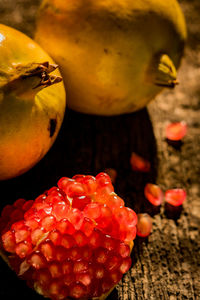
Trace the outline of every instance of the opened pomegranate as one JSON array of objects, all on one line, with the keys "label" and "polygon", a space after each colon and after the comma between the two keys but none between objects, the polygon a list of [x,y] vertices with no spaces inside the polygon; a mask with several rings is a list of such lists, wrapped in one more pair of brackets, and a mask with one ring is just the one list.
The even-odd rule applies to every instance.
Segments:
[{"label": "opened pomegranate", "polygon": [[1,251],[2,256],[21,278],[25,279],[38,293],[53,299],[89,299],[97,297],[103,300],[129,269],[131,265],[130,253],[136,234],[137,215],[134,211],[124,205],[124,201],[114,193],[113,187],[109,176],[105,173],[100,173],[95,177],[87,175],[76,175],[72,179],[65,177],[60,179],[57,186],[53,187],[39,196],[34,200],[25,201],[24,199],[19,199],[12,205],[7,205],[3,210],[0,217]]}]

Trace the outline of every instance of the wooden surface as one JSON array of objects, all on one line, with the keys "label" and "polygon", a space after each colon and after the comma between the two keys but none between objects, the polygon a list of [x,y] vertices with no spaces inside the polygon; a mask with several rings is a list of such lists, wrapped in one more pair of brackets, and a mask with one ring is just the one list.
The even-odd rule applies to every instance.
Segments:
[{"label": "wooden surface", "polygon": [[[56,183],[61,176],[72,176],[77,173],[96,174],[106,168],[112,167],[117,170],[118,175],[115,187],[117,193],[124,198],[125,202],[137,212],[149,212],[153,218],[153,231],[147,240],[137,238],[132,254],[133,266],[114,290],[108,299],[132,300],[183,299],[200,299],[200,182],[200,57],[200,0],[180,0],[186,18],[188,29],[188,43],[178,76],[180,83],[174,90],[166,90],[161,94],[145,109],[133,114],[109,118],[83,115],[67,110],[65,119],[59,135],[53,147],[41,162],[30,171],[16,179],[0,182],[1,197],[0,208],[20,197],[32,199]],[[0,14],[2,23],[12,26],[32,36],[35,16],[40,0],[0,0]],[[154,209],[144,198],[143,189],[146,182],[153,182],[159,184],[164,191],[170,188],[181,187],[187,190],[187,200],[180,209],[173,210],[164,204],[158,209]],[[14,273],[8,269],[5,263],[1,259],[0,264],[0,299],[9,300],[19,296],[19,299],[39,300],[43,298],[27,287],[25,283],[17,279]],[[165,127],[168,122],[185,120],[188,124],[188,133],[179,147],[168,144],[165,138]],[[150,173],[140,173],[131,171],[129,161],[132,150],[136,152],[149,160],[152,167]]]}]

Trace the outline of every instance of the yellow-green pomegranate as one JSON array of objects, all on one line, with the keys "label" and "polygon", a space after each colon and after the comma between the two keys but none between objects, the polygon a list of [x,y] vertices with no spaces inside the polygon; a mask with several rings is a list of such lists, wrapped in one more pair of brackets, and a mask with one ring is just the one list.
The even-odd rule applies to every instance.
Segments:
[{"label": "yellow-green pomegranate", "polygon": [[101,115],[114,115],[132,112],[142,108],[151,100],[165,87],[174,87],[177,82],[176,70],[180,63],[186,38],[186,28],[183,14],[176,0],[165,1],[161,0],[75,0],[43,0],[38,17],[35,38],[50,54],[59,65],[68,91],[68,106],[79,112]]},{"label": "yellow-green pomegranate", "polygon": [[22,33],[10,27],[0,24],[0,180],[8,179],[22,174],[27,171],[37,163],[47,152],[55,140],[60,128],[64,115],[66,102],[64,86],[57,67],[49,56],[41,47],[28,37]]}]

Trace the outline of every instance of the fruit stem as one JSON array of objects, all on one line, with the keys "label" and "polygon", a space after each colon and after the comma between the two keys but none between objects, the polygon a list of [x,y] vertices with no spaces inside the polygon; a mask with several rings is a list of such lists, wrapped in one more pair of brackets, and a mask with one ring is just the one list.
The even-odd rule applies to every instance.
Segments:
[{"label": "fruit stem", "polygon": [[58,66],[54,64],[50,64],[48,61],[43,63],[30,63],[26,65],[18,64],[19,65],[14,65],[10,72],[6,76],[6,81],[3,86],[0,87],[1,91],[5,94],[9,93],[13,93],[19,97],[23,99],[34,99],[35,95],[41,90],[46,87],[50,86],[59,82],[63,79],[59,76],[49,74],[54,71]]},{"label": "fruit stem", "polygon": [[[170,58],[167,54],[161,54],[161,55],[154,57],[153,61],[152,66],[149,71],[151,71],[153,75],[153,78],[152,78],[155,85],[162,87],[174,88],[178,83],[177,78],[177,73],[176,68],[174,65],[174,64]],[[152,69],[153,67],[153,71]]]}]

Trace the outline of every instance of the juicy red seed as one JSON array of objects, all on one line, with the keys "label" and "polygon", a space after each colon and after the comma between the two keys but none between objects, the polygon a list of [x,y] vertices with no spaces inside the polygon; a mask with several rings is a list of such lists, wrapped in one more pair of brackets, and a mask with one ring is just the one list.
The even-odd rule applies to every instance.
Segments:
[{"label": "juicy red seed", "polygon": [[63,201],[59,201],[61,202],[55,203],[53,205],[52,213],[58,221],[62,219],[67,218],[69,213],[70,207]]},{"label": "juicy red seed", "polygon": [[123,199],[122,199],[118,196],[114,194],[110,194],[108,199],[107,204],[111,209],[112,210],[117,207],[124,206],[125,203],[124,203]]},{"label": "juicy red seed", "polygon": [[91,248],[87,245],[85,246],[80,248],[81,255],[83,259],[89,261],[92,256],[92,252],[93,253]]},{"label": "juicy red seed", "polygon": [[150,171],[151,165],[150,167],[150,162],[145,159],[137,154],[133,152],[131,155],[130,161],[131,167],[133,171],[148,172]]},{"label": "juicy red seed", "polygon": [[49,269],[40,269],[42,270],[37,270],[35,273],[35,280],[39,282],[39,283],[45,287],[48,287],[50,283],[51,279],[51,275],[49,271],[47,270]]},{"label": "juicy red seed", "polygon": [[105,278],[102,282],[101,286],[103,294],[104,293],[108,292],[112,287],[113,287],[114,283],[111,279]]},{"label": "juicy red seed", "polygon": [[70,210],[69,215],[68,217],[70,222],[72,223],[76,230],[79,230],[81,228],[83,221],[84,217],[83,212],[82,212],[78,209],[76,208],[74,208]]},{"label": "juicy red seed", "polygon": [[76,275],[76,279],[79,283],[80,282],[85,286],[89,286],[92,280],[92,277],[89,272],[83,272],[81,273],[77,273]]},{"label": "juicy red seed", "polygon": [[71,184],[71,183],[75,182],[75,180],[67,177],[64,177],[60,178],[57,184],[60,189],[64,191],[66,189],[67,185]]},{"label": "juicy red seed", "polygon": [[90,236],[95,226],[94,222],[90,220],[91,219],[85,217],[83,220],[83,221],[82,225],[80,229],[87,237]]},{"label": "juicy red seed", "polygon": [[88,262],[84,260],[80,259],[74,262],[73,271],[74,273],[78,273],[83,272],[88,270]]},{"label": "juicy red seed", "polygon": [[68,249],[72,247],[75,246],[75,241],[73,237],[67,234],[66,234],[62,236],[61,241],[61,246],[66,247],[64,248]]},{"label": "juicy red seed", "polygon": [[30,230],[33,230],[39,227],[39,221],[38,223],[37,219],[29,219],[31,220],[27,220],[26,219],[25,224]]},{"label": "juicy red seed", "polygon": [[83,183],[82,182],[86,176],[87,175],[78,174],[76,175],[75,175],[71,178],[74,180],[77,182]]},{"label": "juicy red seed", "polygon": [[72,202],[72,207],[76,208],[80,210],[83,210],[87,204],[91,203],[91,199],[90,197],[85,195],[80,195],[82,196],[74,196]]},{"label": "juicy red seed", "polygon": [[29,210],[32,206],[34,202],[34,200],[28,200],[30,201],[26,201],[23,205],[22,207],[23,211],[25,211]]},{"label": "juicy red seed", "polygon": [[49,240],[42,242],[39,246],[40,251],[46,259],[47,261],[51,261],[55,259],[55,249],[53,243]]},{"label": "juicy red seed", "polygon": [[70,235],[74,233],[75,231],[75,229],[73,225],[66,219],[63,219],[59,221],[56,226],[57,230],[63,234],[70,234]]},{"label": "juicy red seed", "polygon": [[20,242],[22,243],[18,243],[16,246],[16,250],[15,250],[17,255],[21,258],[24,258],[31,253],[32,249],[31,243],[25,242]]},{"label": "juicy red seed", "polygon": [[165,201],[170,204],[174,206],[178,206],[183,204],[182,203],[186,200],[186,191],[183,189],[177,188],[175,189],[171,189],[166,191],[165,194]]},{"label": "juicy red seed", "polygon": [[84,212],[85,216],[91,219],[95,219],[94,220],[100,217],[101,215],[101,209],[100,211],[101,204],[96,202],[92,202],[94,203],[91,203],[85,206],[87,207],[84,208]]},{"label": "juicy red seed", "polygon": [[33,230],[31,234],[31,239],[33,244],[36,245],[44,236],[45,232],[43,228],[38,228],[34,230]]},{"label": "juicy red seed", "polygon": [[110,271],[109,276],[110,278],[113,283],[116,284],[120,281],[122,277],[122,273],[117,270],[115,270],[111,272]]},{"label": "juicy red seed", "polygon": [[102,186],[102,187],[106,185],[111,184],[111,180],[108,174],[107,174],[103,172],[99,173],[96,177],[96,179],[98,186]]},{"label": "juicy red seed", "polygon": [[68,260],[68,252],[67,252],[65,247],[61,246],[56,246],[55,251],[55,256],[56,256],[55,260],[62,262],[66,260],[67,258]]},{"label": "juicy red seed", "polygon": [[58,278],[62,276],[63,275],[62,270],[60,263],[55,262],[51,262],[48,266],[49,271],[53,279],[54,278]]},{"label": "juicy red seed", "polygon": [[109,207],[105,204],[100,206],[100,216],[95,220],[100,228],[104,228],[108,226],[112,221],[112,212]]},{"label": "juicy red seed", "polygon": [[13,205],[15,206],[13,207],[20,208],[20,210],[26,201],[25,199],[19,198],[21,199],[17,199],[14,203]]},{"label": "juicy red seed", "polygon": [[40,269],[45,267],[46,265],[46,261],[42,254],[38,252],[34,252],[36,253],[31,254],[27,260],[28,263],[36,269]]},{"label": "juicy red seed", "polygon": [[25,212],[24,216],[24,220],[28,221],[29,220],[34,219],[38,221],[39,223],[40,219],[37,214],[37,210],[35,208],[31,207],[30,209]]},{"label": "juicy red seed", "polygon": [[144,214],[138,214],[137,232],[137,235],[141,237],[146,237],[151,233],[152,227],[152,220],[150,216],[146,213],[142,213]]},{"label": "juicy red seed", "polygon": [[96,263],[94,265],[93,263],[93,268],[94,276],[95,278],[100,279],[104,278],[104,277],[106,273],[105,269],[103,265],[104,264]]},{"label": "juicy red seed", "polygon": [[126,225],[129,226],[135,226],[137,223],[137,216],[135,212],[131,209],[127,207],[119,207],[114,210],[115,217],[118,221],[120,223],[124,226]]},{"label": "juicy red seed", "polygon": [[87,289],[83,284],[78,282],[76,282],[72,283],[69,287],[69,296],[76,299],[82,298],[86,295],[87,291]]},{"label": "juicy red seed", "polygon": [[124,243],[120,243],[118,247],[117,246],[117,251],[121,256],[121,257],[125,258],[129,256],[130,254],[130,249],[129,245],[128,245]]},{"label": "juicy red seed", "polygon": [[108,256],[109,251],[107,249],[100,247],[98,249],[94,250],[93,255],[95,261],[99,263],[105,264],[106,260],[107,262]]},{"label": "juicy red seed", "polygon": [[63,274],[72,274],[73,270],[73,262],[69,260],[65,261],[62,263],[62,270]]},{"label": "juicy red seed", "polygon": [[23,241],[27,240],[30,235],[30,232],[27,227],[24,226],[24,228],[20,229],[15,232],[14,232],[16,243],[19,243]]},{"label": "juicy red seed", "polygon": [[7,217],[5,218],[10,217],[11,214],[15,208],[13,207],[15,206],[10,205],[6,205],[3,209],[1,213],[2,218],[3,217]]},{"label": "juicy red seed", "polygon": [[75,246],[67,250],[67,257],[72,260],[74,261],[80,259],[82,257],[81,248]]},{"label": "juicy red seed", "polygon": [[130,269],[132,262],[130,257],[125,257],[127,258],[123,258],[122,262],[119,268],[120,272],[123,274],[124,274]]},{"label": "juicy red seed", "polygon": [[8,231],[2,235],[2,239],[3,245],[5,250],[12,253],[15,253],[15,248],[16,246],[15,239],[14,235],[12,231]]},{"label": "juicy red seed", "polygon": [[74,273],[73,275],[73,269],[71,274],[66,274],[64,275],[63,280],[65,285],[69,286],[75,282],[76,282],[75,275]]},{"label": "juicy red seed", "polygon": [[69,205],[67,198],[66,200],[65,194],[62,190],[57,187],[53,187],[47,191],[47,195],[46,202],[51,203],[62,201],[64,201],[68,203]]},{"label": "juicy red seed", "polygon": [[93,194],[96,190],[97,186],[96,178],[92,176],[88,175],[86,175],[83,180],[82,183],[83,184],[87,194],[89,195]]},{"label": "juicy red seed", "polygon": [[109,256],[108,260],[106,264],[106,269],[110,271],[117,270],[121,263],[121,257],[118,255],[117,255],[113,252],[109,254]]},{"label": "juicy red seed", "polygon": [[178,141],[180,140],[186,135],[187,131],[187,124],[183,121],[181,122],[177,122],[171,123],[166,126],[166,138],[173,141]]},{"label": "juicy red seed", "polygon": [[101,235],[100,231],[94,229],[91,235],[89,236],[88,241],[88,245],[89,245],[94,248],[98,248],[100,246],[101,242]]},{"label": "juicy red seed", "polygon": [[62,237],[61,233],[57,230],[55,229],[49,233],[48,238],[52,241],[54,245],[60,245]]},{"label": "juicy red seed", "polygon": [[87,238],[84,233],[80,231],[76,231],[73,235],[74,240],[75,238],[76,244],[80,247],[81,247],[87,244]]},{"label": "juicy red seed", "polygon": [[45,228],[46,231],[50,231],[54,229],[56,225],[56,220],[54,216],[50,215],[48,216],[47,216],[41,220],[40,225],[41,223],[41,227]]},{"label": "juicy red seed", "polygon": [[22,210],[18,208],[16,208],[12,213],[11,211],[10,218],[12,221],[13,222],[15,222],[19,220],[23,219],[23,217],[24,215]]},{"label": "juicy red seed", "polygon": [[72,197],[84,195],[85,194],[85,190],[83,185],[80,183],[75,181],[70,183],[64,188],[64,191],[68,197],[72,198]]},{"label": "juicy red seed", "polygon": [[129,241],[127,242],[134,240],[136,238],[136,234],[137,230],[136,226],[128,226],[128,228],[126,230],[125,234],[124,241]]},{"label": "juicy red seed", "polygon": [[62,281],[61,283],[59,279],[55,279],[52,281],[51,282],[49,286],[48,291],[50,294],[50,295],[54,297],[55,295],[55,297],[58,296],[62,288]]},{"label": "juicy red seed", "polygon": [[107,249],[110,250],[112,250],[116,248],[117,244],[117,243],[116,239],[113,238],[109,235],[105,235],[103,238],[102,242],[102,246]]},{"label": "juicy red seed", "polygon": [[144,190],[144,194],[146,198],[147,198],[149,202],[156,206],[162,205],[161,204],[163,199],[163,195],[162,191],[158,185],[150,183],[147,183],[145,186]]}]

